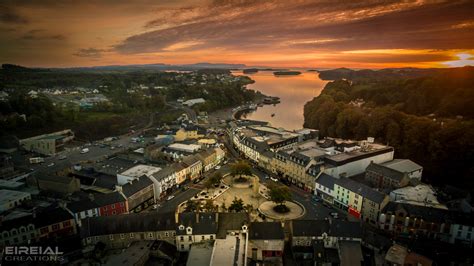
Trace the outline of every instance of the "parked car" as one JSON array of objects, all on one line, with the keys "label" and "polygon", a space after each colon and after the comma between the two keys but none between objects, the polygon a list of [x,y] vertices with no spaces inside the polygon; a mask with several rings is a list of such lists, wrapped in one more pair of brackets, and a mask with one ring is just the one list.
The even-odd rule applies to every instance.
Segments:
[{"label": "parked car", "polygon": [[218,165],[213,169],[218,170],[222,167]]},{"label": "parked car", "polygon": [[80,153],[83,154],[90,152],[89,151],[89,149],[87,148],[83,148],[85,149],[82,149]]},{"label": "parked car", "polygon": [[336,212],[331,212],[330,214],[333,218],[337,219],[338,217],[338,213]]},{"label": "parked car", "polygon": [[167,197],[167,201],[171,200],[176,196],[173,195],[171,195]]},{"label": "parked car", "polygon": [[278,182],[278,179],[277,178],[272,176],[273,177],[270,177],[271,180],[275,182]]},{"label": "parked car", "polygon": [[159,204],[154,204],[152,208],[155,210],[159,208],[160,207],[162,206]]},{"label": "parked car", "polygon": [[49,164],[46,166],[51,167],[55,165],[55,163],[54,162]]},{"label": "parked car", "polygon": [[61,157],[60,155],[58,159],[60,160],[64,160],[67,159],[67,156],[63,155]]}]

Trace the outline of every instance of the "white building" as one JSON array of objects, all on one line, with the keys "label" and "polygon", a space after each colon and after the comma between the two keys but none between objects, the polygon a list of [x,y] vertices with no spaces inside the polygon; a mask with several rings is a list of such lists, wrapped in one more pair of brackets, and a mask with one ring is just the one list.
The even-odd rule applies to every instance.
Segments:
[{"label": "white building", "polygon": [[188,106],[192,106],[196,104],[204,103],[206,101],[202,98],[198,98],[194,99],[191,99],[183,102],[182,104]]},{"label": "white building", "polygon": [[1,191],[0,189],[0,213],[17,207],[17,206],[21,205],[22,202],[27,200],[31,200],[31,194],[26,192],[2,189]]},{"label": "white building", "polygon": [[394,151],[393,147],[372,143],[364,147],[348,150],[325,158],[326,165],[325,173],[334,177],[348,177],[363,173],[371,162],[380,164],[388,161],[392,161],[394,156]]},{"label": "white building", "polygon": [[196,152],[201,149],[201,146],[196,144],[189,144],[176,143],[169,145],[167,148],[171,150],[174,150],[188,153],[192,153]]},{"label": "white building", "polygon": [[144,175],[148,177],[150,177],[154,174],[160,171],[161,169],[162,168],[148,165],[144,165],[140,164],[133,167],[119,174],[117,174],[117,179],[118,185],[123,185],[131,181]]}]

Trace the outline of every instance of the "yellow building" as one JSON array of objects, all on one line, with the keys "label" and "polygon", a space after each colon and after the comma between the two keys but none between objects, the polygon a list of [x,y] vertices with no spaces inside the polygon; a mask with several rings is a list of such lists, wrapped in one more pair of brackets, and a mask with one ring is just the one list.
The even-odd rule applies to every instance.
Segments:
[{"label": "yellow building", "polygon": [[206,134],[205,129],[195,126],[187,126],[179,129],[178,129],[174,135],[174,138],[177,142],[186,140],[193,139],[203,138]]}]

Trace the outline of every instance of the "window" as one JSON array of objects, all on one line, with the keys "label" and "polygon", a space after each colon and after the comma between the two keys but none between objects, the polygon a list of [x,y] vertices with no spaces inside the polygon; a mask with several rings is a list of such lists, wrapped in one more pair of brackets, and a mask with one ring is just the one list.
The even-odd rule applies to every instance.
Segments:
[{"label": "window", "polygon": [[134,238],[135,237],[134,233],[130,233],[130,238]]},{"label": "window", "polygon": [[54,231],[59,230],[59,224],[55,224],[52,226],[52,230]]},{"label": "window", "polygon": [[113,235],[109,235],[109,239],[112,240],[114,239],[114,236]]},{"label": "window", "polygon": [[124,234],[120,234],[120,238],[123,239],[124,239]]},{"label": "window", "polygon": [[181,244],[180,246],[181,250],[184,250],[184,244]]},{"label": "window", "polygon": [[45,234],[49,232],[48,228],[46,227],[42,228],[41,227],[40,232],[41,234]]},{"label": "window", "polygon": [[124,203],[122,201],[120,204],[121,207],[124,207]]},{"label": "window", "polygon": [[165,232],[165,237],[169,237],[169,233],[167,232]]},{"label": "window", "polygon": [[71,222],[70,221],[66,221],[64,222],[63,223],[63,227],[67,227],[71,225]]},{"label": "window", "polygon": [[192,241],[192,236],[189,236],[188,239],[190,241]]},{"label": "window", "polygon": [[213,240],[214,238],[213,234],[212,236],[211,234],[210,239]]},{"label": "window", "polygon": [[183,241],[184,241],[184,237],[182,236],[180,236],[180,240]]},{"label": "window", "polygon": [[111,207],[113,209],[115,209],[115,204],[112,204]]},{"label": "window", "polygon": [[203,236],[202,235],[201,240],[205,240],[205,236]]}]

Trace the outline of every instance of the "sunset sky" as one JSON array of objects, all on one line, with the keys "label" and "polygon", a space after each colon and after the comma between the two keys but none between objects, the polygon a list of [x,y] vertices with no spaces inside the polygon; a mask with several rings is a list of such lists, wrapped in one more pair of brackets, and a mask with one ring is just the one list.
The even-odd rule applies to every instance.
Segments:
[{"label": "sunset sky", "polygon": [[366,68],[403,67],[444,67],[474,65],[474,1],[385,1],[296,1],[162,0],[123,1],[119,0],[87,1],[75,1],[31,0],[17,1],[1,0],[0,5],[0,63],[10,63],[28,66],[55,67],[158,63],[181,64],[202,62],[221,63],[238,63],[256,66],[309,67],[333,68],[340,67]]}]

